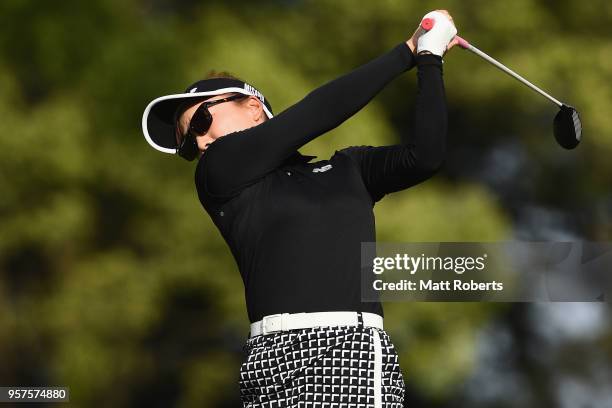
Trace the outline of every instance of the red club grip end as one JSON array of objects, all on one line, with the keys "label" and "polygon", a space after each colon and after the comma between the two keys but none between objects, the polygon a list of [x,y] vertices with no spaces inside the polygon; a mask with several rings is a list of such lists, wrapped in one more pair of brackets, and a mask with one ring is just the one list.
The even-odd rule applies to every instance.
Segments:
[{"label": "red club grip end", "polygon": [[422,28],[428,31],[428,30],[432,29],[435,23],[435,20],[431,18],[426,18],[422,20],[421,25]]}]

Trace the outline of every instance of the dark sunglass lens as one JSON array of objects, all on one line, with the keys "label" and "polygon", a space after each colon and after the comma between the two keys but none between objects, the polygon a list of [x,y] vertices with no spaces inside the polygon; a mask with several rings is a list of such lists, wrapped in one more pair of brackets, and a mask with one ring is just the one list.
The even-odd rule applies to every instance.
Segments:
[{"label": "dark sunglass lens", "polygon": [[212,117],[205,106],[200,106],[196,111],[192,117],[190,124],[190,128],[195,134],[200,135],[204,134],[208,130],[210,126],[212,121]]},{"label": "dark sunglass lens", "polygon": [[180,145],[177,150],[177,153],[186,160],[191,161],[195,159],[198,155],[199,151],[195,137],[194,138],[190,132],[188,132],[183,139]]}]

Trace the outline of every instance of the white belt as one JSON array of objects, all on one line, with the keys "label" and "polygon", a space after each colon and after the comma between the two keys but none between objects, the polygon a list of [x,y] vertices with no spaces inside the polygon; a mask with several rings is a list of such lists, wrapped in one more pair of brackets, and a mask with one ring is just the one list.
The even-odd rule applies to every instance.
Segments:
[{"label": "white belt", "polygon": [[[281,331],[285,331],[295,329],[309,328],[323,326],[340,326],[344,325],[351,326],[358,326],[358,312],[352,311],[333,311],[331,312],[287,313],[269,315],[258,321],[251,324],[250,329],[250,337]],[[378,314],[366,312],[362,312],[363,326],[372,327],[383,329],[383,318]]]}]

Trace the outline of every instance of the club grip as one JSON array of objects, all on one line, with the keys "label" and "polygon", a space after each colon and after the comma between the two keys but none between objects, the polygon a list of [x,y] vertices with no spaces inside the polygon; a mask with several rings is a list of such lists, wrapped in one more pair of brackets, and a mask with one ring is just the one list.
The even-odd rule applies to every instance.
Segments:
[{"label": "club grip", "polygon": [[460,36],[456,36],[458,42],[457,44],[461,47],[465,49],[468,49],[470,45],[468,41],[467,41],[461,37]]},{"label": "club grip", "polygon": [[[433,28],[435,24],[435,20],[432,18],[424,18],[421,22],[421,27],[425,30],[429,31]],[[470,45],[468,41],[459,36],[456,36],[457,40],[458,40],[458,44],[461,48],[468,49]]]}]

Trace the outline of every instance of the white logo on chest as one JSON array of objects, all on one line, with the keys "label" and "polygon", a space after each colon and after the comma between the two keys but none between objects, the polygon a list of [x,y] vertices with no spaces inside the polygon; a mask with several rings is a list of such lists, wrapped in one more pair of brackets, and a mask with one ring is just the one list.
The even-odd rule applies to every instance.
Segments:
[{"label": "white logo on chest", "polygon": [[331,164],[327,164],[327,165],[317,168],[315,168],[311,171],[314,172],[324,172],[332,168],[332,166]]}]

